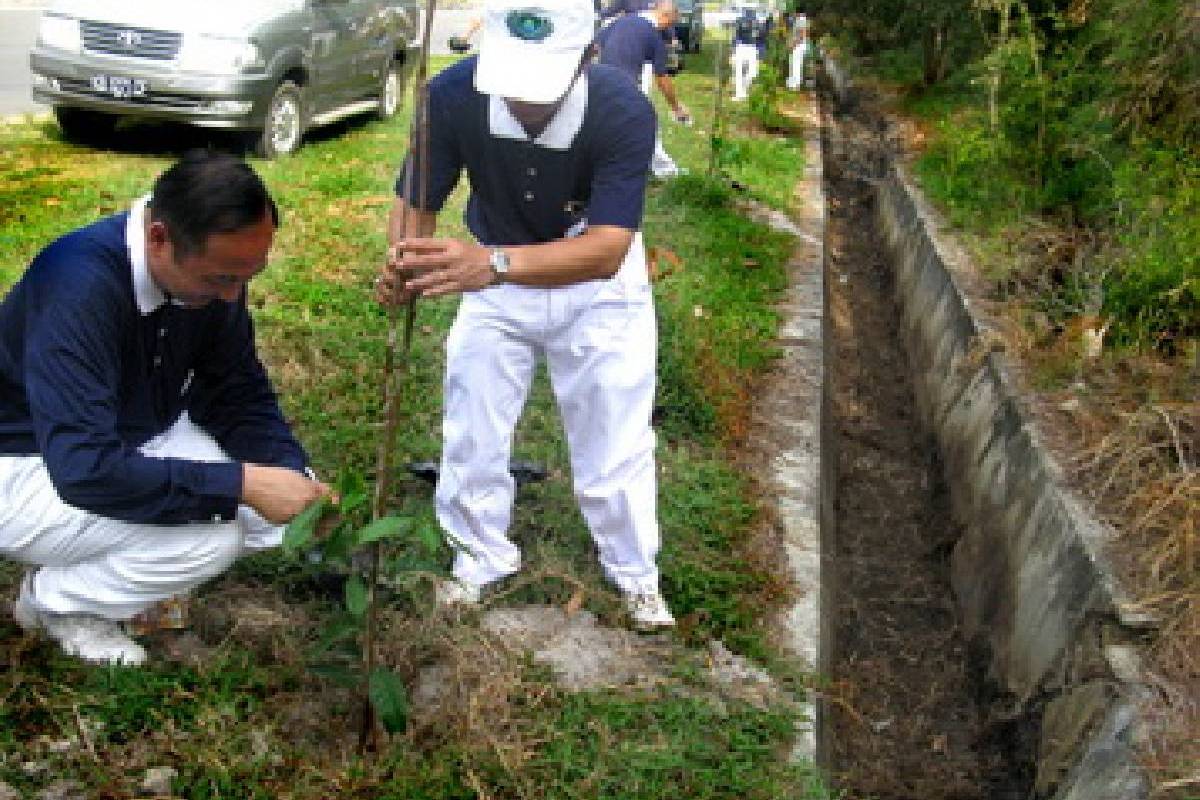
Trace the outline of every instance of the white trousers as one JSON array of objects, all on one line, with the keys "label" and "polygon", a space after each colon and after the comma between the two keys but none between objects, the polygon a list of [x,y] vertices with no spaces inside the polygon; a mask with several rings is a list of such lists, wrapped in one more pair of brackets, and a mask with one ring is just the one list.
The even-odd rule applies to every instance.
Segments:
[{"label": "white trousers", "polygon": [[[661,131],[656,131],[655,147],[651,162],[651,172],[656,177],[662,178],[678,175],[680,171],[678,165],[665,150],[662,140]],[[650,98],[654,83],[653,68],[650,63],[644,63],[641,78],[641,88],[646,97]]]},{"label": "white trousers", "polygon": [[518,571],[522,555],[507,535],[516,486],[508,468],[514,429],[523,408],[538,358],[546,362],[569,445],[575,493],[607,576],[624,592],[658,588],[656,558],[660,541],[656,513],[655,438],[650,422],[655,386],[656,325],[641,236],[637,235],[616,277],[552,289],[500,284],[464,296],[447,340],[442,462],[435,497],[436,514],[457,554],[452,572],[461,579],[482,585]]},{"label": "white trousers", "polygon": [[800,88],[804,83],[804,69],[806,56],[808,47],[806,42],[796,44],[793,48],[790,55],[789,70],[789,75],[786,82],[787,88],[795,90]]},{"label": "white trousers", "polygon": [[[235,522],[176,525],[136,524],[99,516],[64,503],[55,490],[40,456],[0,456],[0,556],[37,566],[23,585],[26,600],[42,612],[86,614],[117,620],[128,619],[161,600],[184,593],[225,571],[241,555],[280,544],[284,527],[270,524],[249,507],[240,506]],[[168,430],[139,448],[146,455],[208,461],[230,460],[213,439],[184,415]]]},{"label": "white trousers", "polygon": [[734,48],[732,55],[732,68],[734,84],[734,100],[745,100],[748,96],[749,87],[758,73],[758,46],[739,43]]}]

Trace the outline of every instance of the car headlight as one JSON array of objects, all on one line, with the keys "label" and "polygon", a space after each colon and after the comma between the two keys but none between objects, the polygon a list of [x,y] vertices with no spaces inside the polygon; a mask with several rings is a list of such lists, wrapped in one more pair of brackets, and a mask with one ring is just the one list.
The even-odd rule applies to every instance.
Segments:
[{"label": "car headlight", "polygon": [[264,67],[265,63],[257,45],[246,39],[201,34],[185,36],[178,58],[178,65],[182,70],[215,74],[231,74]]},{"label": "car headlight", "polygon": [[38,32],[38,42],[44,47],[74,52],[78,52],[81,47],[80,25],[77,19],[57,14],[46,12],[40,18]]}]

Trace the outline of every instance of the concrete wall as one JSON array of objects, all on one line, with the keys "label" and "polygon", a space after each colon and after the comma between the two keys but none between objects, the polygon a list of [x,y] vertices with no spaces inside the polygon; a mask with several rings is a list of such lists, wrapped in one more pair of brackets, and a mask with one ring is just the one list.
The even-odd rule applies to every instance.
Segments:
[{"label": "concrete wall", "polygon": [[[952,579],[965,632],[986,653],[988,677],[1013,700],[1011,713],[1033,725],[1038,744],[1034,796],[1040,800],[1141,800],[1149,795],[1149,782],[1137,759],[1135,742],[1142,733],[1138,710],[1153,702],[1142,680],[1137,638],[1155,621],[1139,617],[1121,591],[1101,552],[1101,543],[1110,533],[1066,486],[1059,466],[1045,447],[1006,364],[1001,339],[989,331],[987,316],[969,300],[977,274],[902,165],[889,160],[877,185],[877,217],[896,270],[895,287],[918,405],[925,425],[939,443],[955,514],[966,530],[952,554]],[[840,108],[849,108],[853,90],[848,74],[832,59],[823,60],[822,87]],[[832,546],[835,475],[822,474],[823,547]],[[822,641],[821,667],[828,665],[837,644],[825,629]],[[822,572],[825,592],[837,581],[835,564],[825,563]],[[824,442],[823,470],[833,464],[832,441]],[[819,753],[827,752],[828,731],[818,729]]]},{"label": "concrete wall", "polygon": [[1063,484],[1059,467],[1039,441],[1039,434],[1008,373],[999,338],[989,334],[986,317],[973,307],[965,290],[974,273],[966,259],[941,232],[942,225],[901,166],[892,163],[878,186],[878,219],[895,263],[897,295],[916,393],[923,419],[938,441],[951,489],[955,514],[966,530],[952,556],[953,583],[967,636],[987,646],[989,677],[1014,698],[1013,715],[1025,715],[1040,728],[1036,797],[1066,800],[1122,800],[1145,797],[1149,786],[1135,759],[1136,705],[1142,690],[1128,664],[1137,654],[1130,644],[1141,621],[1129,614],[1097,545],[1107,533]]}]

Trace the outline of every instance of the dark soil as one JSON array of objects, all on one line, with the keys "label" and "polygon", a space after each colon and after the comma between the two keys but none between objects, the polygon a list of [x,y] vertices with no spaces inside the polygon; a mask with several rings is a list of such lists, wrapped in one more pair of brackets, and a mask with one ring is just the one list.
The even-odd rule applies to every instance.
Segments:
[{"label": "dark soil", "polygon": [[827,210],[828,375],[835,450],[827,455],[836,471],[836,530],[829,555],[836,588],[830,613],[836,638],[828,721],[832,728],[830,761],[834,783],[847,800],[1004,800],[1029,796],[1028,760],[1017,754],[1020,728],[999,715],[1004,699],[991,696],[977,666],[981,661],[959,632],[947,560],[960,531],[953,520],[934,445],[921,429],[899,332],[901,323],[893,301],[892,272],[875,226],[870,182],[879,162],[880,128],[869,111],[858,105],[852,111],[824,119]]}]

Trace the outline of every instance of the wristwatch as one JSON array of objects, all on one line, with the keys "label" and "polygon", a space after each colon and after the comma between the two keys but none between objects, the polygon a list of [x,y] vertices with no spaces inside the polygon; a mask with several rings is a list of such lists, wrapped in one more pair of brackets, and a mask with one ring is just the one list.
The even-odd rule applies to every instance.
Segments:
[{"label": "wristwatch", "polygon": [[506,282],[511,262],[507,252],[500,248],[493,248],[490,253],[489,264],[493,272],[494,278],[494,283]]}]

